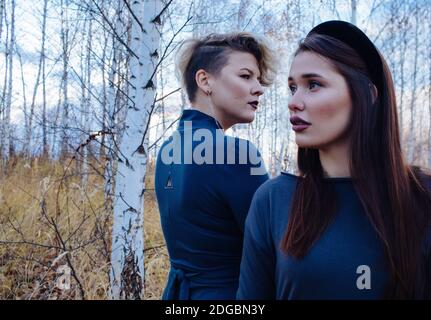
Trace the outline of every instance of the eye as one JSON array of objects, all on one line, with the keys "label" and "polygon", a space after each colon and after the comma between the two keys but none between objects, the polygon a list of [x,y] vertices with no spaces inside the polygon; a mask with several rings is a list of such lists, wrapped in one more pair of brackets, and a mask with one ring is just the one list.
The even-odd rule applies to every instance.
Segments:
[{"label": "eye", "polygon": [[250,79],[250,75],[248,74],[242,74],[244,75],[240,75],[240,77],[246,79]]},{"label": "eye", "polygon": [[318,87],[321,87],[322,86],[318,81],[312,80],[309,83],[309,89],[312,90]]},{"label": "eye", "polygon": [[292,96],[294,94],[296,90],[296,86],[294,85],[289,85],[289,89],[290,89]]}]

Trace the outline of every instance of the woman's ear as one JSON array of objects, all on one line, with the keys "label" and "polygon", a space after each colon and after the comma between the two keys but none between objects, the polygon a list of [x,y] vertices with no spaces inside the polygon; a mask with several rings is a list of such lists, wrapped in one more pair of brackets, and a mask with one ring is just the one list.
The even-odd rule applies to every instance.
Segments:
[{"label": "woman's ear", "polygon": [[208,72],[203,69],[199,69],[196,73],[195,76],[195,80],[197,85],[201,90],[207,94],[207,95],[211,93],[211,76]]},{"label": "woman's ear", "polygon": [[370,83],[370,88],[372,97],[373,105],[378,97],[378,91],[376,87],[373,83]]}]

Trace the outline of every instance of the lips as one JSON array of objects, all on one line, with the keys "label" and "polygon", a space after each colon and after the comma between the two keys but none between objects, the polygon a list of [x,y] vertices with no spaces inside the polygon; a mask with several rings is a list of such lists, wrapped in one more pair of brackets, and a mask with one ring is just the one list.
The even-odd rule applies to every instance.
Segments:
[{"label": "lips", "polygon": [[259,103],[256,99],[255,101],[251,101],[247,103],[255,109],[257,109],[257,107]]},{"label": "lips", "polygon": [[290,119],[290,121],[292,125],[292,129],[296,132],[300,132],[306,129],[310,126],[311,126],[311,123],[308,122],[301,118],[297,116],[292,116]]}]

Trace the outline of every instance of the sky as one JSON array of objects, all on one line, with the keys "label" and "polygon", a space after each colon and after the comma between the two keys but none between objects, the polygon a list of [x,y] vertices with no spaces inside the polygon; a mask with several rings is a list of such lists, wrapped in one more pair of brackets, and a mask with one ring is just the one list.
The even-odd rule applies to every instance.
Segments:
[{"label": "sky", "polygon": [[[36,78],[41,40],[41,25],[43,4],[43,0],[34,0],[30,1],[16,0],[16,28],[17,50],[20,54],[23,64],[22,71],[25,81],[27,105],[29,104]],[[302,0],[301,5],[301,21],[293,21],[292,31],[296,40],[276,44],[288,51],[280,54],[282,68],[279,79],[283,93],[281,104],[287,106],[288,99],[286,78],[294,49],[297,45],[297,41],[305,36],[312,27],[322,21],[334,19],[351,20],[350,0],[335,0],[336,10],[331,10],[321,4],[329,1],[322,1]],[[61,55],[60,16],[59,5],[54,1],[49,1],[47,23],[47,41],[46,52],[48,59],[47,71],[48,75],[47,89],[47,97],[49,108],[53,108],[58,104],[62,65]],[[262,1],[264,2],[253,1],[247,9],[245,21],[249,21],[246,31],[261,32],[262,28],[261,21],[255,17],[263,12],[268,13],[268,19],[274,19],[280,17],[280,13],[286,4],[285,0]],[[385,17],[375,12],[370,20],[370,10],[381,1],[369,0],[360,0],[357,7],[357,24],[374,40],[385,26]],[[80,73],[80,65],[79,53],[82,47],[86,45],[86,38],[78,34],[69,44],[72,48],[70,77],[75,80],[70,81],[69,92],[69,97],[78,106],[81,93],[80,83],[74,72]],[[23,126],[23,101],[24,97],[22,89],[21,68],[18,57],[15,53],[14,70],[14,88],[12,112],[12,122],[17,125],[18,129]],[[168,30],[172,24],[175,31],[184,23],[187,13],[189,0],[185,1],[174,1],[172,6],[173,14],[169,20],[165,20],[165,31],[164,46],[170,38]],[[179,114],[179,104],[180,95],[178,92],[165,100],[166,109],[170,120],[176,119]],[[232,10],[240,2],[224,0],[226,6],[215,6],[210,9],[210,14],[221,12],[230,19]],[[174,77],[173,72],[165,72],[164,78],[166,82],[164,92],[169,92],[179,87],[178,79]],[[70,10],[69,15],[71,29],[82,26],[87,21],[75,10]],[[94,69],[92,73],[92,84],[94,88],[100,88],[102,81],[100,70],[94,57]],[[4,75],[5,60],[4,49],[5,30],[0,41],[0,75]],[[191,35],[190,28],[186,28],[176,39],[176,43]],[[212,31],[233,31],[224,29],[219,25],[201,26]],[[173,54],[164,62],[165,68],[172,70],[173,62]],[[36,104],[42,104],[41,86],[36,99]],[[154,128],[160,120],[155,115],[152,124]],[[150,137],[150,141],[156,137],[159,133],[153,130]],[[406,82],[404,90],[409,97],[409,83]],[[383,43],[380,38],[376,43],[377,48]],[[101,34],[95,33],[94,37],[100,40]],[[101,49],[96,46],[95,51],[100,55]],[[100,28],[99,24],[95,21],[94,28]],[[98,124],[94,122],[94,129],[98,129]],[[426,95],[422,93],[421,98],[426,99]],[[426,0],[418,0],[420,4]],[[93,44],[99,43],[95,40]],[[425,114],[421,116],[428,118]]]}]

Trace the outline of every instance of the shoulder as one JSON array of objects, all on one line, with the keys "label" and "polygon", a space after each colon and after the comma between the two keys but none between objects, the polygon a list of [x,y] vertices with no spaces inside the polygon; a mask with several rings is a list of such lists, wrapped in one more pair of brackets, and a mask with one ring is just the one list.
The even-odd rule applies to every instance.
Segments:
[{"label": "shoulder", "polygon": [[229,169],[242,170],[248,174],[250,174],[250,170],[252,170],[251,175],[258,175],[267,176],[267,170],[263,159],[260,152],[253,143],[246,139],[239,138],[226,135],[224,139],[224,144],[226,153],[224,155],[224,159],[225,163],[229,165]]},{"label": "shoulder", "polygon": [[[431,198],[431,170],[427,168],[415,166],[412,166],[411,168],[413,172],[415,177],[419,182],[422,188],[426,190],[427,192],[428,203],[430,204]],[[428,223],[427,231],[425,237],[425,241],[424,245],[425,251],[427,255],[431,255],[431,222]]]},{"label": "shoulder", "polygon": [[224,142],[226,145],[228,150],[235,152],[237,154],[241,153],[248,154],[246,153],[257,152],[260,156],[260,153],[256,146],[250,141],[242,138],[225,135],[224,138]]},{"label": "shoulder", "polygon": [[252,232],[264,234],[273,239],[279,239],[284,232],[288,217],[288,214],[291,200],[295,190],[298,177],[288,173],[281,173],[280,175],[263,183],[257,190],[254,195],[247,219],[246,225]]},{"label": "shoulder", "polygon": [[259,188],[259,192],[263,194],[269,194],[273,192],[295,189],[299,177],[289,173],[285,172],[281,172],[281,174],[271,179],[266,182]]},{"label": "shoulder", "polygon": [[431,193],[431,170],[427,169],[423,169],[422,172],[422,177],[423,183],[426,189]]},{"label": "shoulder", "polygon": [[422,187],[426,189],[430,194],[431,196],[431,170],[427,168],[423,167],[413,166],[411,168],[414,174],[415,178],[417,178]]},{"label": "shoulder", "polygon": [[295,190],[297,182],[299,178],[292,174],[286,172],[282,172],[281,174],[274,178],[268,180],[259,187],[256,192],[254,196],[257,201],[263,201],[278,202],[280,201],[285,202],[289,202],[291,196]]}]

